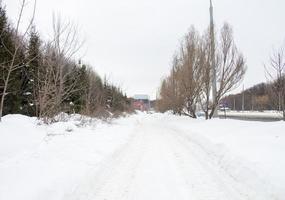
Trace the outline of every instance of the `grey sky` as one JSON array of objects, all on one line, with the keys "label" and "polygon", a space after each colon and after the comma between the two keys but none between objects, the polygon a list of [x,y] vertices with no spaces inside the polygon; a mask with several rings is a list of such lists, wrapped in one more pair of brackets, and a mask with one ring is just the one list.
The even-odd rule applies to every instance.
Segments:
[{"label": "grey sky", "polygon": [[[52,13],[57,12],[62,16],[71,20],[79,25],[86,41],[84,49],[86,50],[83,60],[92,65],[100,75],[106,74],[109,79],[119,85],[131,96],[137,93],[149,94],[154,99],[162,77],[168,73],[172,56],[177,48],[181,38],[192,24],[202,32],[209,24],[209,0],[79,0],[38,0],[36,19],[36,23],[40,33],[46,37],[51,29]],[[285,37],[284,12],[285,0],[213,0],[215,23],[219,28],[225,20],[233,26],[237,45],[244,54],[247,60],[248,70],[244,82],[246,88],[256,83],[265,81],[263,65],[268,60],[268,56],[274,47],[280,46],[284,41]],[[18,11],[20,0],[4,0],[3,3],[7,5],[8,14],[14,21]]]}]

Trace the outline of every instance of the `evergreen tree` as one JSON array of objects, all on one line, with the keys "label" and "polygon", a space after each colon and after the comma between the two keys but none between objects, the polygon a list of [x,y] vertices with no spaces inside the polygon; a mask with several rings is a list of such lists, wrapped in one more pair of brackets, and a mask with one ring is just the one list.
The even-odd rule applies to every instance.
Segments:
[{"label": "evergreen tree", "polygon": [[25,69],[25,58],[24,47],[22,46],[18,49],[15,61],[15,69],[17,69],[13,71],[10,76],[10,80],[8,88],[8,94],[6,97],[5,101],[4,108],[6,108],[6,114],[15,114],[13,113],[22,114],[26,114],[23,109],[24,107],[23,101],[25,97],[25,84],[24,86],[25,79],[25,75],[26,73],[24,69]]},{"label": "evergreen tree", "polygon": [[1,32],[0,39],[0,66],[1,64],[0,73],[0,94],[2,98],[2,96],[3,90],[5,77],[7,72],[5,67],[9,64],[12,58],[12,54],[11,53],[13,50],[13,43],[12,36],[7,20],[6,12],[4,8],[0,7],[0,34]]},{"label": "evergreen tree", "polygon": [[[73,71],[73,72],[68,75],[66,83],[65,83],[67,88],[70,88],[70,85],[74,85],[72,87],[73,92],[71,92],[69,96],[65,102],[70,109],[69,111],[76,113],[81,113],[83,109],[86,102],[86,95],[88,87],[88,80],[87,69],[86,65],[82,65],[83,66],[76,66]],[[81,64],[79,61],[79,65],[81,65]]]},{"label": "evergreen tree", "polygon": [[24,114],[31,116],[38,116],[39,114],[38,104],[38,100],[40,84],[40,80],[44,73],[44,68],[43,70],[41,51],[40,46],[41,48],[41,41],[39,35],[36,31],[35,27],[34,26],[31,30],[30,35],[28,46],[26,62],[27,63],[25,67],[23,69],[23,97],[24,95],[23,102],[23,110]]},{"label": "evergreen tree", "polygon": [[[7,76],[8,70],[7,70],[10,65],[12,61],[15,50],[15,46],[16,42],[18,42],[16,37],[13,32],[13,31],[8,22],[6,14],[6,10],[2,7],[0,7],[0,34],[1,32],[0,39],[0,63],[1,67],[0,72],[0,96],[2,99],[4,86],[5,84],[5,80]],[[19,95],[21,88],[21,70],[16,68],[10,76],[8,87],[6,92],[3,110],[3,114],[14,113],[21,113],[21,95]],[[18,52],[15,61],[15,65],[19,65],[19,66],[23,64],[24,54],[22,47]]]},{"label": "evergreen tree", "polygon": [[110,112],[125,111],[129,105],[128,99],[119,88],[107,82],[106,77],[103,82],[99,75],[93,70],[85,65],[77,64],[71,58],[64,55],[58,54],[57,50],[50,42],[46,45],[44,51],[41,47],[41,39],[34,26],[31,30],[28,41],[19,34],[17,29],[13,29],[8,22],[5,9],[0,4],[0,98],[1,102],[0,111],[0,120],[2,115],[19,113],[25,115],[52,118],[60,112],[79,113],[97,117],[108,116]]}]

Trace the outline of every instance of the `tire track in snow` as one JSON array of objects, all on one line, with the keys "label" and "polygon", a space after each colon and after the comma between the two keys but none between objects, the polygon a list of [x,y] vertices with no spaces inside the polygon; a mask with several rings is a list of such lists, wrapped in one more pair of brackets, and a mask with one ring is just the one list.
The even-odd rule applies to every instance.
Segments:
[{"label": "tire track in snow", "polygon": [[[78,184],[76,188],[65,196],[64,199],[69,200],[86,200],[121,199],[125,199],[125,197],[128,193],[128,189],[131,184],[135,174],[135,170],[140,160],[140,156],[143,152],[141,146],[142,140],[142,136],[139,129],[140,129],[141,125],[140,121],[137,121],[135,127],[131,136],[128,142],[123,146],[112,154],[112,155],[102,162],[100,167],[94,171],[88,173],[82,182]],[[136,155],[134,158],[134,154]]]},{"label": "tire track in snow", "polygon": [[210,162],[208,159],[201,163],[201,155],[194,154],[193,144],[187,143],[185,139],[178,135],[176,135],[180,133],[174,132],[170,132],[167,136],[175,158],[180,171],[185,179],[187,185],[192,192],[194,199],[201,200],[218,200],[227,199],[236,200],[247,199],[232,187],[232,183],[228,181],[224,183],[224,174],[216,174],[220,170],[213,166],[209,167]]},{"label": "tire track in snow", "polygon": [[[270,191],[270,185],[264,185],[258,177],[255,177],[255,174],[250,174],[253,172],[249,171],[244,172],[249,176],[248,179],[256,179],[255,184],[258,184],[258,188],[256,185],[248,185],[248,183],[241,181],[239,177],[236,177],[236,174],[229,169],[223,167],[225,161],[219,156],[219,154],[213,146],[212,144],[204,143],[202,138],[198,135],[193,135],[190,133],[186,133],[175,127],[171,127],[172,133],[176,137],[173,137],[180,145],[185,147],[185,151],[188,151],[190,155],[194,156],[198,162],[202,165],[205,170],[218,180],[218,184],[225,188],[231,195],[229,199],[259,200],[277,200],[278,198],[273,195]],[[262,192],[259,188],[263,188]]]},{"label": "tire track in snow", "polygon": [[116,152],[108,159],[104,163],[96,172],[89,173],[84,184],[80,184],[70,195],[66,196],[68,200],[154,200],[187,200],[191,199],[196,200],[254,200],[253,196],[247,196],[247,190],[240,191],[236,185],[235,180],[223,171],[211,161],[211,157],[197,144],[189,139],[189,135],[186,137],[184,133],[164,123],[162,118],[151,118],[141,119],[135,126],[132,136],[126,145]]}]

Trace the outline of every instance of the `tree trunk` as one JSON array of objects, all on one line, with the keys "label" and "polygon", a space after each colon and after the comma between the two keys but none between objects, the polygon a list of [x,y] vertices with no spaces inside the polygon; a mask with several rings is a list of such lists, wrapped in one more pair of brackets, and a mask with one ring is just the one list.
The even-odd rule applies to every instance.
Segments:
[{"label": "tree trunk", "polygon": [[205,119],[208,120],[209,118],[209,116],[208,109],[204,112],[205,114]]},{"label": "tree trunk", "polygon": [[212,119],[214,114],[215,114],[215,110],[217,109],[218,104],[219,103],[215,102],[212,107],[211,112],[209,116],[209,119]]},{"label": "tree trunk", "polygon": [[[285,104],[284,99],[283,97],[282,103],[282,107],[283,117],[283,121],[285,121]],[[282,96],[285,97],[285,95]]]},{"label": "tree trunk", "polygon": [[3,111],[4,101],[4,92],[1,98],[0,109],[0,122],[2,122]]},{"label": "tree trunk", "polygon": [[[9,80],[10,78],[11,70],[9,69],[6,79],[5,78],[3,93],[1,98],[0,107],[0,123],[2,120],[3,115],[4,103],[6,94]],[[13,61],[14,63],[14,58]]]}]

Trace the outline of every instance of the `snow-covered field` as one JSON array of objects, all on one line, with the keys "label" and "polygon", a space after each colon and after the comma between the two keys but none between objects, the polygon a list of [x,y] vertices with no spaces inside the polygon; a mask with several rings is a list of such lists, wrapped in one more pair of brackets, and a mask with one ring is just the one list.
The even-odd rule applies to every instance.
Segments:
[{"label": "snow-covered field", "polygon": [[11,200],[66,200],[98,200],[122,200],[126,199],[151,200],[182,200],[186,199],[201,200],[229,200],[234,199],[263,200],[285,200],[285,122],[250,122],[231,120],[193,120],[186,117],[179,117],[166,114],[140,114],[114,120],[110,123],[94,120],[83,123],[79,116],[74,116],[65,122],[60,122],[50,125],[44,125],[35,119],[19,115],[13,115],[5,116],[0,124],[0,199]]}]

